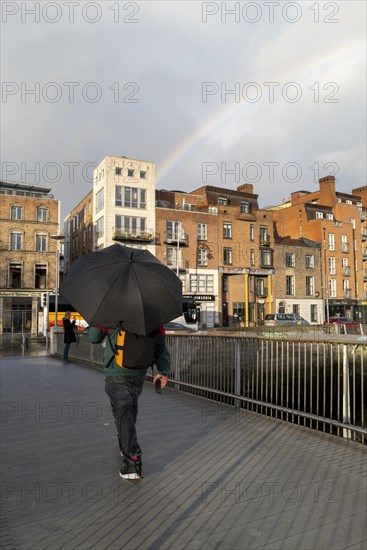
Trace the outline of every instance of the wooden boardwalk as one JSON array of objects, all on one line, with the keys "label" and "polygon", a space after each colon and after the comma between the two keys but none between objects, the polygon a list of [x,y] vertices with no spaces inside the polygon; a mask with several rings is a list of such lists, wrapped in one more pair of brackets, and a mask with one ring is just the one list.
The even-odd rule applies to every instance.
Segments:
[{"label": "wooden boardwalk", "polygon": [[108,399],[104,392],[104,378],[100,371],[76,364],[63,365],[62,360],[43,356],[1,358],[2,421],[1,426],[2,506],[2,549],[32,550],[51,549],[153,549],[233,549],[304,550],[347,549],[364,550],[366,546],[366,448],[358,444],[259,415],[239,411],[169,389],[158,396],[147,381],[141,398],[138,425],[139,440],[143,450],[144,479],[132,482],[121,480],[118,475],[120,459]]}]

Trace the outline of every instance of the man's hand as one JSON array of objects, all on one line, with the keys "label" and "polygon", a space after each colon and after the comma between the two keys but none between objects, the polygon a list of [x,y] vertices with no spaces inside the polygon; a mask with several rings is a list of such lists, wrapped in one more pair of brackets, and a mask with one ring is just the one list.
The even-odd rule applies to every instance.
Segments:
[{"label": "man's hand", "polygon": [[153,384],[158,380],[160,381],[160,385],[161,389],[165,387],[167,384],[167,377],[161,374],[157,373],[153,378]]}]

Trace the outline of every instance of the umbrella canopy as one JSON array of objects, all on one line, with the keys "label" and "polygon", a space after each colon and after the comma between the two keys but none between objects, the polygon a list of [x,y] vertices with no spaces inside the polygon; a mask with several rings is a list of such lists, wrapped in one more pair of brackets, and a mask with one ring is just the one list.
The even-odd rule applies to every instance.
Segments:
[{"label": "umbrella canopy", "polygon": [[133,333],[146,335],[154,331],[162,324],[182,315],[182,283],[172,270],[165,266],[147,250],[135,249],[116,244],[83,256],[73,263],[60,288],[60,292],[86,320],[91,325],[111,328],[120,323],[123,329]]}]

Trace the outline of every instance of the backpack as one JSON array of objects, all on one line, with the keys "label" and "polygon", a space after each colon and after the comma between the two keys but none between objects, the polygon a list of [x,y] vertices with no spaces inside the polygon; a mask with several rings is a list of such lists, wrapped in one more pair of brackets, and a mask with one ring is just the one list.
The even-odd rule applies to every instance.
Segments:
[{"label": "backpack", "polygon": [[105,368],[108,368],[114,360],[120,368],[143,369],[153,365],[155,361],[155,347],[156,337],[159,332],[158,330],[147,336],[130,333],[125,331],[119,327],[117,335],[116,344],[113,346],[109,332],[107,332],[107,335],[111,349],[114,353],[109,360]]}]

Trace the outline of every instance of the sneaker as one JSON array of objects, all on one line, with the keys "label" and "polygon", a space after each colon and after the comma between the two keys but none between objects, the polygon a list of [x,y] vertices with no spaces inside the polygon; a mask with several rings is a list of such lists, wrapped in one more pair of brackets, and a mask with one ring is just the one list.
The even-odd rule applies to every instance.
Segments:
[{"label": "sneaker", "polygon": [[124,479],[132,480],[136,479],[143,478],[142,466],[141,457],[139,456],[135,456],[130,459],[124,456],[122,467],[119,472],[120,477]]}]

